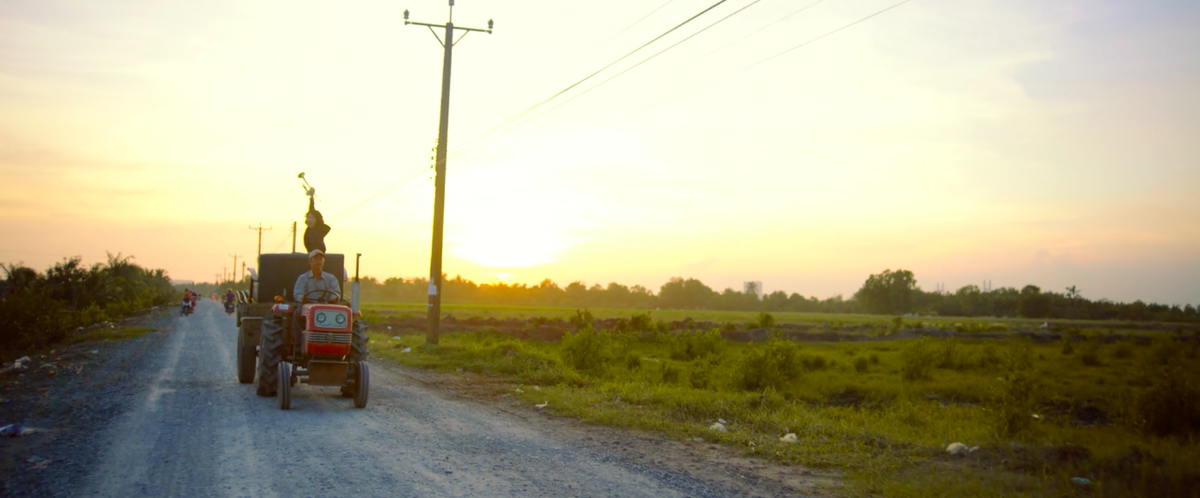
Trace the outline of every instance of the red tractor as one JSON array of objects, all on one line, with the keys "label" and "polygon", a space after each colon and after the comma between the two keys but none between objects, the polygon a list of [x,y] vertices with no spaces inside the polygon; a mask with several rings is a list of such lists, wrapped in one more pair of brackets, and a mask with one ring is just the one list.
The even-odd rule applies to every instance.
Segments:
[{"label": "red tractor", "polygon": [[367,404],[369,385],[369,367],[366,361],[351,359],[362,356],[351,353],[357,317],[350,307],[342,304],[342,295],[335,291],[318,291],[296,297],[301,301],[315,299],[319,301],[301,304],[278,302],[272,306],[270,318],[262,324],[262,335],[259,356],[259,383],[268,382],[277,376],[276,393],[281,410],[289,410],[291,388],[300,383],[321,386],[340,386],[344,396],[353,398],[355,408],[364,408]]}]

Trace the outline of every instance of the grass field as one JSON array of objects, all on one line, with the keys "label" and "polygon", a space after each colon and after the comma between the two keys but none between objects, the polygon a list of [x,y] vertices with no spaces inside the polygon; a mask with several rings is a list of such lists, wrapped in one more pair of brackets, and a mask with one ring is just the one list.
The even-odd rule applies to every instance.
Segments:
[{"label": "grass field", "polygon": [[[1190,334],[1139,330],[1152,340],[1103,338],[1097,331],[1138,330],[1142,325],[1102,323],[1092,331],[1074,329],[1055,342],[1037,344],[1022,338],[791,343],[779,340],[753,344],[727,342],[716,331],[664,332],[657,327],[617,332],[585,328],[558,341],[521,340],[490,328],[444,335],[439,346],[425,346],[423,330],[396,331],[371,336],[375,354],[407,365],[488,373],[509,381],[511,393],[531,404],[549,402],[548,411],[600,424],[656,431],[673,438],[706,438],[776,462],[834,469],[846,477],[846,487],[835,492],[848,496],[1200,496],[1200,451],[1195,444],[1200,427],[1199,345]],[[535,326],[545,320],[572,318],[575,309],[447,306],[444,311],[458,317],[520,318]],[[776,324],[832,324],[889,328],[893,317],[783,313],[772,316]],[[653,311],[653,320],[753,324],[761,321],[757,313]],[[367,304],[364,308],[374,323],[424,316],[422,305]],[[985,329],[995,324],[1020,327],[1039,325],[1029,321],[934,318],[929,322]],[[944,448],[953,441],[980,448],[966,457],[949,457]],[[590,310],[596,319],[631,317],[632,310]],[[714,432],[708,428],[721,418],[729,432]],[[779,440],[787,433],[795,433],[795,443]]]}]

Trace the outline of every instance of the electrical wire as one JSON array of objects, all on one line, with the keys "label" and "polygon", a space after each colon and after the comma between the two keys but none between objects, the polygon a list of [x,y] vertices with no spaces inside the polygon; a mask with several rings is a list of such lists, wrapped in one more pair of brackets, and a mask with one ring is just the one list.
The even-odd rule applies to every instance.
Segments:
[{"label": "electrical wire", "polygon": [[460,157],[522,127],[527,124],[543,116],[604,85],[649,61],[655,58],[734,16],[759,3],[762,0],[754,0],[737,10],[719,19],[699,30],[627,68],[590,87],[547,110],[510,128],[502,133],[481,141],[477,141],[473,146],[465,146],[455,157]]},{"label": "electrical wire", "polygon": [[466,148],[504,128],[513,122],[536,110],[542,106],[602,72],[671,33],[729,0],[718,0],[717,2],[666,31],[594,72],[541,101],[511,116],[475,138],[470,139],[461,147]]},{"label": "electrical wire", "polygon": [[389,196],[397,190],[423,175],[429,169],[423,166],[422,167],[412,170],[404,174],[395,181],[374,194],[361,201],[357,204],[334,215],[329,217],[329,219],[337,219],[355,211],[367,205],[371,204]]},{"label": "electrical wire", "polygon": [[697,61],[710,56],[726,48],[742,41],[768,28],[786,20],[800,13],[805,11],[814,6],[823,2],[825,0],[817,0],[783,17],[769,23],[731,42],[727,43],[708,53],[696,59]]},{"label": "electrical wire", "polygon": [[561,66],[551,74],[541,79],[540,81],[523,92],[509,99],[486,115],[470,125],[467,129],[473,129],[481,123],[487,120],[506,107],[516,101],[524,97],[570,67],[587,57],[614,40],[621,35],[640,24],[643,21],[675,1],[676,0],[668,0],[604,41],[594,47],[587,52],[566,64]]},{"label": "electrical wire", "polygon": [[[621,118],[626,118],[630,116],[650,109],[678,97],[705,87],[722,80],[728,78],[762,64],[795,50],[820,40],[855,25],[863,22],[909,2],[910,0],[904,0],[898,3],[873,13],[780,52],[737,70],[715,79],[688,89],[637,110],[626,114]],[[587,129],[579,129],[565,135],[539,143],[503,157],[500,161],[506,160],[523,154],[542,145],[578,135]],[[822,1],[818,0],[790,14],[781,19],[755,30],[756,33],[782,20],[792,16]],[[727,45],[735,43],[747,37],[743,37]]]},{"label": "electrical wire", "polygon": [[868,20],[907,3],[913,0],[902,0],[902,1],[880,10],[811,39],[753,63],[742,68],[709,81],[692,87],[667,98],[658,101],[642,109],[647,110],[684,95],[706,87],[746,71],[798,49],[818,41],[853,26]]}]

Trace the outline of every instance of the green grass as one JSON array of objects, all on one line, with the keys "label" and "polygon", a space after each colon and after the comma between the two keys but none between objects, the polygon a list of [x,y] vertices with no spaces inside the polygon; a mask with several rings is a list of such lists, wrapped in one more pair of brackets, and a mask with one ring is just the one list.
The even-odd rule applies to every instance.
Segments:
[{"label": "green grass", "polygon": [[62,342],[65,344],[72,344],[93,341],[109,341],[130,339],[140,337],[157,329],[146,327],[124,327],[111,329],[103,328],[99,328],[85,332],[81,334],[70,336]]},{"label": "green grass", "polygon": [[[885,333],[895,327],[896,317],[883,315],[811,313],[805,312],[771,312],[775,325],[805,325],[832,331],[850,328],[873,335]],[[1004,318],[986,317],[978,318],[922,316],[901,318],[902,328],[930,328],[966,332],[1009,332],[1017,330],[1038,330],[1046,319]],[[635,314],[649,314],[653,321],[671,322],[691,319],[697,322],[730,323],[745,326],[759,321],[760,311],[600,309],[589,309],[595,319],[626,319]],[[568,321],[576,314],[577,308],[492,305],[470,305],[442,304],[442,312],[459,318],[532,319],[537,318]],[[393,303],[369,302],[362,305],[363,312],[369,321],[379,323],[392,318],[424,318],[427,312],[426,303]],[[1121,322],[1094,320],[1048,320],[1052,324],[1066,324],[1070,326],[1055,325],[1050,331],[1074,333],[1145,334],[1145,330],[1126,327],[1131,322]],[[1168,328],[1167,324],[1156,324]]]},{"label": "green grass", "polygon": [[[1162,364],[1176,365],[1175,375],[1186,376],[1172,388],[1194,402],[1195,392],[1178,386],[1199,386],[1197,347],[1161,340],[1147,345],[1131,341],[1103,344],[1085,334],[1073,355],[1063,355],[1061,343],[1035,344],[1016,338],[786,344],[771,346],[733,343],[699,346],[695,335],[597,332],[602,341],[569,337],[561,342],[522,340],[488,330],[443,335],[439,346],[425,346],[423,334],[371,335],[375,354],[406,365],[447,370],[461,369],[493,375],[510,382],[510,392],[529,404],[549,402],[548,412],[605,425],[655,431],[676,439],[702,437],[775,462],[833,469],[847,478],[841,493],[850,496],[1061,496],[1079,492],[1070,477],[1087,477],[1099,483],[1087,491],[1094,496],[1198,496],[1200,476],[1190,463],[1200,461],[1195,432],[1163,437],[1146,435],[1147,414],[1138,411]],[[500,318],[569,317],[574,309],[475,307],[450,308],[448,312]],[[983,448],[969,458],[950,459],[943,450],[952,441]],[[746,390],[749,366],[776,370],[754,384],[773,388]],[[1080,426],[1074,420],[1081,409],[1103,414],[1097,427]],[[420,306],[374,305],[375,312],[422,314]],[[757,313],[710,312],[693,320],[723,316],[753,322]],[[597,318],[628,318],[631,310],[591,310]],[[832,320],[829,315],[778,314],[777,324],[814,316]],[[729,422],[727,434],[707,430],[718,417]],[[1086,448],[1086,458],[1062,459],[1074,445]],[[778,440],[787,432],[796,433],[800,442],[791,445]],[[1079,351],[1093,352],[1102,361],[1089,365]],[[886,325],[888,317],[851,317],[875,320]],[[587,354],[568,354],[564,346]]]}]

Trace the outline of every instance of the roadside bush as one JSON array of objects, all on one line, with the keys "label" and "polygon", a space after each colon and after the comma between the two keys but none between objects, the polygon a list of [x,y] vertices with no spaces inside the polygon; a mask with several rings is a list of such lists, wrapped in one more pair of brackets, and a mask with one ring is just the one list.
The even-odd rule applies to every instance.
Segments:
[{"label": "roadside bush", "polygon": [[994,401],[999,435],[1006,437],[1012,437],[1024,434],[1031,428],[1033,420],[1032,415],[1037,406],[1037,394],[1040,387],[1039,377],[1033,369],[1033,352],[1030,345],[1023,344],[1008,351],[1003,361],[1005,372],[994,392]]},{"label": "roadside bush", "polygon": [[666,384],[673,384],[677,383],[681,372],[679,368],[673,366],[664,361],[661,365],[661,381]]},{"label": "roadside bush", "polygon": [[1180,349],[1173,339],[1168,336],[1164,335],[1153,340],[1150,353],[1150,357],[1153,366],[1161,366],[1170,364],[1173,359],[1178,355]]},{"label": "roadside bush", "polygon": [[704,332],[696,331],[682,331],[668,336],[670,355],[672,359],[683,361],[690,361],[698,358],[717,353],[724,344],[724,340],[720,334],[720,330],[712,329]]},{"label": "roadside bush", "polygon": [[603,372],[615,352],[614,343],[611,332],[595,330],[590,324],[575,332],[566,334],[562,337],[562,355],[565,363],[580,372],[597,373]]},{"label": "roadside bush", "polygon": [[15,293],[0,300],[0,323],[4,324],[0,331],[0,351],[18,352],[59,341],[65,338],[71,324],[64,303],[50,297],[43,292],[32,291]]},{"label": "roadside bush", "polygon": [[825,356],[815,355],[801,357],[801,363],[805,371],[817,371],[824,370],[830,366],[831,362],[827,361]]},{"label": "roadside bush", "polygon": [[929,380],[936,360],[936,354],[929,338],[923,337],[909,343],[901,352],[901,365],[900,372],[903,380],[908,381]]},{"label": "roadside bush", "polygon": [[1089,339],[1084,347],[1083,351],[1079,357],[1083,365],[1095,367],[1103,366],[1100,356],[1101,354],[1101,343],[1097,340]]},{"label": "roadside bush", "polygon": [[654,331],[655,329],[653,322],[649,313],[642,314],[633,314],[629,321],[629,330],[633,332],[639,332]]},{"label": "roadside bush", "polygon": [[763,344],[751,344],[747,346],[745,353],[735,368],[735,377],[739,386],[743,389],[753,391],[769,388],[779,390],[789,383],[799,378],[803,368],[799,355],[799,346],[792,342],[781,340],[776,340]]},{"label": "roadside bush", "polygon": [[1064,334],[1061,339],[1060,343],[1061,355],[1071,355],[1074,353],[1073,340],[1069,335]]},{"label": "roadside bush", "polygon": [[627,369],[631,371],[639,371],[642,365],[642,362],[639,356],[633,354],[629,354],[626,358],[625,364]]},{"label": "roadside bush", "polygon": [[861,357],[855,360],[854,366],[856,373],[866,373],[869,371],[869,367],[870,361],[866,358]]},{"label": "roadside bush", "polygon": [[699,362],[689,375],[689,381],[692,387],[698,389],[707,389],[711,387],[712,382],[713,364],[710,362]]},{"label": "roadside bush", "polygon": [[1113,355],[1115,359],[1127,359],[1132,358],[1133,354],[1133,350],[1127,342],[1121,342],[1115,347]]},{"label": "roadside bush", "polygon": [[576,310],[574,315],[569,320],[572,325],[578,329],[583,329],[584,327],[592,325],[594,321],[594,317],[588,308],[583,310]]},{"label": "roadside bush", "polygon": [[1160,369],[1156,374],[1151,376],[1151,386],[1140,395],[1137,403],[1138,413],[1144,422],[1144,429],[1149,433],[1160,437],[1171,436],[1185,437],[1200,434],[1200,388],[1193,378],[1189,378],[1186,370],[1177,366],[1168,366]]},{"label": "roadside bush", "polygon": [[960,347],[958,342],[954,339],[947,339],[938,341],[937,347],[933,348],[933,353],[936,358],[936,367],[946,369],[964,370],[969,367],[969,360],[964,349]]},{"label": "roadside bush", "polygon": [[775,326],[776,322],[775,318],[770,314],[766,312],[761,312],[758,316],[755,324],[756,328],[769,329]]}]

